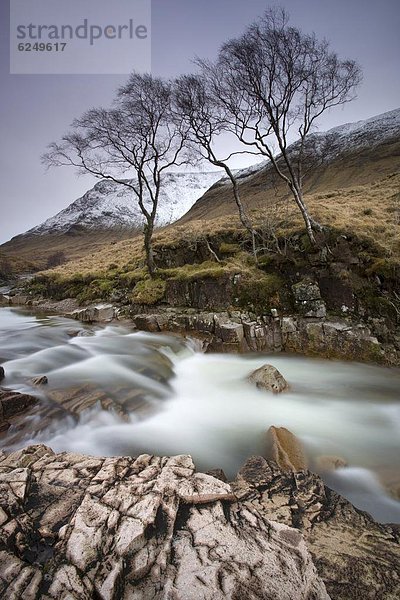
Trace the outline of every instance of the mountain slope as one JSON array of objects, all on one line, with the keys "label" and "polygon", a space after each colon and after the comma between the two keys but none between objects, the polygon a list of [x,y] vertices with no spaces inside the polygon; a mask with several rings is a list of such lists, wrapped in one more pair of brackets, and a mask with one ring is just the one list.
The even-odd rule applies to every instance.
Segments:
[{"label": "mountain slope", "polygon": [[[400,169],[400,108],[362,121],[343,125],[324,132],[317,132],[310,137],[315,150],[321,154],[321,164],[313,170],[305,179],[304,185],[306,195],[327,192],[331,190],[346,189],[359,185],[367,185]],[[242,200],[249,210],[263,210],[268,204],[289,196],[288,189],[277,176],[269,163],[264,162],[250,169],[245,169],[239,173]],[[179,223],[201,219],[208,220],[236,213],[236,206],[233,200],[230,183],[224,178],[205,193],[181,219]]]},{"label": "mountain slope", "polygon": [[[94,230],[103,230],[118,228],[126,228],[130,229],[140,227],[144,219],[132,190],[127,187],[108,180],[100,180],[95,186],[66,208],[40,225],[31,229],[26,233],[30,235],[39,235],[59,233],[65,233],[74,228]],[[157,224],[161,226],[175,221],[190,209],[194,202],[204,194],[222,176],[219,171],[199,173],[169,173],[164,176],[159,202]],[[134,180],[125,180],[130,183]],[[149,207],[149,202],[144,203]]]},{"label": "mountain slope", "polygon": [[[80,198],[54,216],[23,234],[17,236],[0,247],[6,256],[17,256],[29,260],[34,260],[39,268],[43,268],[51,255],[62,253],[66,259],[76,258],[88,253],[96,253],[101,246],[131,237],[142,227],[144,219],[132,191],[127,187],[108,180],[101,180]],[[156,224],[162,226],[175,221],[191,208],[194,202],[204,194],[222,176],[218,170],[200,173],[171,173],[165,174],[159,201],[159,209]]]}]

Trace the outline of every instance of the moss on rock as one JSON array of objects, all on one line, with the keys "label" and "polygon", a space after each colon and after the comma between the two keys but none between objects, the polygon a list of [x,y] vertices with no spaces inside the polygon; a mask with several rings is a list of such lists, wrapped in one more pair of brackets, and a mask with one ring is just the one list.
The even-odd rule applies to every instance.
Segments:
[{"label": "moss on rock", "polygon": [[148,280],[141,281],[137,283],[133,291],[131,298],[134,303],[146,305],[152,305],[156,304],[161,301],[164,297],[166,286],[166,282],[161,279],[146,279]]}]

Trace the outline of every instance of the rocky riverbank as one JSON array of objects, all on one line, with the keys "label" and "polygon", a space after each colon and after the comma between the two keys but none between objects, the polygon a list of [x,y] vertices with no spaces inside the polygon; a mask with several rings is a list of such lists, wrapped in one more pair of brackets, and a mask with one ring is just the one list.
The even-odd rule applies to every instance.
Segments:
[{"label": "rocky riverbank", "polygon": [[158,307],[156,311],[142,306],[140,312],[135,312],[139,307],[128,308],[106,303],[94,304],[81,308],[74,298],[60,301],[46,300],[33,300],[26,295],[2,296],[3,306],[25,306],[30,309],[42,312],[52,312],[87,323],[106,323],[115,320],[131,321],[137,329],[150,332],[172,332],[199,338],[205,352],[285,352],[339,359],[373,362],[389,366],[400,366],[400,345],[392,340],[388,343],[383,330],[379,336],[379,323],[374,324],[358,321],[350,317],[333,317],[321,309],[321,301],[317,300],[314,311],[310,309],[308,316],[300,313],[283,316],[273,309],[267,314],[260,316],[251,313],[234,310],[213,312],[197,310],[192,308]]},{"label": "rocky riverbank", "polygon": [[325,486],[319,477],[308,472],[284,473],[275,464],[260,457],[250,458],[232,483],[226,483],[210,475],[197,472],[189,455],[164,458],[146,455],[135,458],[99,458],[67,453],[55,454],[46,446],[33,446],[9,455],[0,454],[0,559],[1,565],[0,594],[12,598],[132,598],[221,599],[225,598],[322,599],[396,599],[400,593],[398,569],[400,558],[399,534],[396,528],[378,524]]}]

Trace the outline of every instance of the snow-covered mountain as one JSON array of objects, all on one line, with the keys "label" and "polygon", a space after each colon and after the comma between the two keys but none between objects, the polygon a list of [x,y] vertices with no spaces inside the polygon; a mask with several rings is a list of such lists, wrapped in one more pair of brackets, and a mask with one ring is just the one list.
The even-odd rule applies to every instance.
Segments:
[{"label": "snow-covered mountain", "polygon": [[[101,180],[90,190],[59,213],[27,232],[30,235],[38,235],[66,233],[74,229],[95,230],[139,227],[143,222],[143,217],[133,192],[126,186],[107,180]],[[161,226],[175,221],[188,211],[191,207],[223,174],[219,171],[178,173],[165,174],[160,195],[157,221],[157,225]]]},{"label": "snow-covered mountain", "polygon": [[[341,125],[322,132],[316,131],[309,136],[308,140],[313,152],[321,152],[326,163],[333,160],[340,155],[366,148],[371,150],[381,144],[396,139],[400,139],[400,108],[367,119]],[[247,178],[263,170],[268,164],[269,160],[264,160],[258,163],[236,171],[236,177],[240,180]],[[229,178],[224,177],[218,182],[222,185],[229,184]],[[290,148],[294,152],[298,146],[296,141]]]},{"label": "snow-covered mountain", "polygon": [[[312,154],[316,157],[320,156],[324,163],[328,163],[341,155],[366,148],[371,149],[395,138],[400,138],[400,108],[367,119],[341,125],[323,132],[315,131],[308,136],[308,146]],[[262,160],[257,163],[245,168],[236,170],[235,173],[237,180],[242,181],[251,177],[269,167],[269,160]],[[217,183],[221,186],[230,186],[230,179],[224,175]],[[295,152],[299,145],[295,141],[289,148],[290,152]]]},{"label": "snow-covered mountain", "polygon": [[343,142],[341,146],[342,151],[347,149],[352,150],[358,147],[370,146],[378,145],[385,141],[399,136],[400,130],[400,108],[373,117],[368,119],[342,125],[336,127],[331,129],[326,132],[320,132],[313,134],[320,137],[325,136],[338,143]]},{"label": "snow-covered mountain", "polygon": [[400,109],[396,109],[367,119],[341,125],[324,132],[317,132],[311,135],[310,139],[313,144],[313,150],[322,152],[325,161],[331,161],[339,156],[365,149],[372,151],[377,147],[396,138],[399,139],[400,135]]}]

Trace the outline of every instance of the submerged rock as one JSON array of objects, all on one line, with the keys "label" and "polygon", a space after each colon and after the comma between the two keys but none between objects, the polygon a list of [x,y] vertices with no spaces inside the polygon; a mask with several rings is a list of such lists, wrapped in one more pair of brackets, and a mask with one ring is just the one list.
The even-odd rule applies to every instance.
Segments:
[{"label": "submerged rock", "polygon": [[47,397],[73,416],[77,416],[85,411],[93,408],[98,405],[104,410],[112,411],[124,420],[129,420],[127,413],[123,407],[123,403],[127,404],[128,400],[132,401],[130,405],[139,407],[142,402],[143,391],[139,390],[131,389],[128,395],[126,390],[122,401],[116,402],[113,396],[95,386],[88,384],[64,388],[52,389],[47,392]]},{"label": "submerged rock", "polygon": [[248,380],[250,383],[254,383],[259,388],[269,390],[275,393],[280,393],[289,389],[289,385],[288,384],[280,372],[274,367],[272,365],[266,364],[256,370],[249,375]]},{"label": "submerged rock", "polygon": [[48,384],[48,380],[47,376],[43,376],[45,375],[41,376],[38,376],[32,379],[31,382],[32,384],[37,386],[44,385]]},{"label": "submerged rock", "polygon": [[144,455],[138,457],[100,458],[64,453],[57,455],[44,446],[34,446],[0,458],[0,547],[1,595],[12,598],[67,598],[137,599],[216,600],[247,598],[301,599],[328,600],[328,595],[300,532],[281,523],[274,522],[254,505],[237,501],[230,485],[208,475],[196,472],[191,458],[185,455],[167,458]]},{"label": "submerged rock", "polygon": [[272,458],[279,466],[284,471],[291,471],[295,472],[305,470],[307,469],[307,460],[301,443],[295,435],[287,429],[283,427],[278,427],[270,426],[267,436],[271,446],[271,454]]},{"label": "submerged rock", "polygon": [[348,464],[346,460],[341,457],[335,456],[326,455],[322,456],[319,456],[315,461],[316,466],[318,470],[325,471],[330,471],[346,467]]}]

